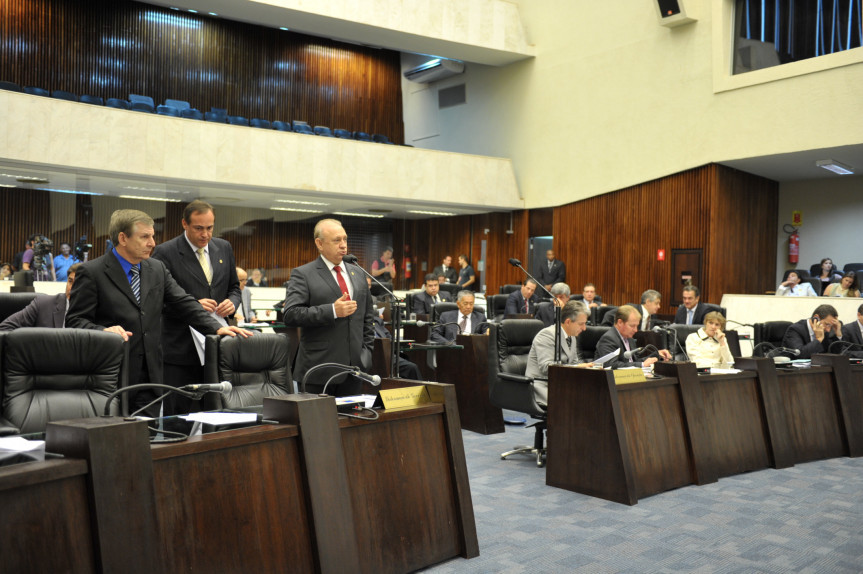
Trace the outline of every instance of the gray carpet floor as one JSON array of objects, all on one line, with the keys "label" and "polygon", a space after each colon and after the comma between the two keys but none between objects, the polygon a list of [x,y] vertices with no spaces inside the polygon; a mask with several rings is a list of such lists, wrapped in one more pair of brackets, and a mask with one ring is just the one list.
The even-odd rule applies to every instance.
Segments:
[{"label": "gray carpet floor", "polygon": [[843,458],[800,464],[784,470],[771,469],[725,478],[706,486],[691,486],[641,499],[636,506],[622,505],[544,485],[546,472],[527,457],[515,457],[502,462],[499,455],[517,444],[533,444],[533,429],[507,427],[507,433],[485,436],[463,430],[481,556],[468,560],[456,558],[422,571],[430,573],[680,573],[863,573],[863,458]]}]

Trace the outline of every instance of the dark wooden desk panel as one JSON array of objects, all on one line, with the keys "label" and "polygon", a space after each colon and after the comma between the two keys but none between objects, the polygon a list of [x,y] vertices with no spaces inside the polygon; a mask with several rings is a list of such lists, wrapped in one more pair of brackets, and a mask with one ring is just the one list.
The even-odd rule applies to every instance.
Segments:
[{"label": "dark wooden desk panel", "polygon": [[455,387],[461,428],[482,434],[492,434],[505,432],[501,409],[492,405],[489,398],[488,373],[488,337],[483,335],[457,335],[456,343],[464,349],[440,349],[435,351],[437,355],[437,382],[451,384]]},{"label": "dark wooden desk panel", "polygon": [[[429,351],[411,351],[409,355],[411,361],[417,364],[424,379],[428,381],[437,381],[436,370],[428,364]],[[430,332],[430,327],[427,325],[420,327],[413,325],[403,325],[404,339],[413,340],[419,343],[425,342],[429,340]],[[417,316],[418,320],[428,321],[428,316],[421,314]]]},{"label": "dark wooden desk panel", "polygon": [[812,364],[819,366],[830,366],[833,371],[833,378],[837,396],[840,404],[840,425],[844,433],[847,444],[849,456],[856,457],[863,456],[863,365],[849,365],[847,357],[839,355],[825,354],[820,354],[812,357]]},{"label": "dark wooden desk panel", "polygon": [[176,572],[215,572],[234,573],[257,572],[282,572],[288,564],[292,573],[315,572],[314,548],[304,490],[296,427],[267,425],[193,437],[184,443],[153,446],[155,492],[161,539],[167,564]]},{"label": "dark wooden desk panel", "polygon": [[780,372],[778,378],[790,435],[795,454],[795,462],[804,462],[848,455],[848,449],[840,419],[841,408],[835,388],[831,370],[823,367],[815,367],[808,369]]},{"label": "dark wooden desk panel", "polygon": [[617,390],[620,407],[635,479],[636,497],[640,498],[695,483],[694,468],[679,385],[676,379],[663,379],[658,381],[620,385]]},{"label": "dark wooden desk panel", "polygon": [[0,522],[0,572],[61,572],[89,574],[97,571],[91,526],[91,516],[88,503],[87,480],[88,464],[82,460],[55,460],[43,462],[30,462],[0,468],[0,506],[3,518]]}]

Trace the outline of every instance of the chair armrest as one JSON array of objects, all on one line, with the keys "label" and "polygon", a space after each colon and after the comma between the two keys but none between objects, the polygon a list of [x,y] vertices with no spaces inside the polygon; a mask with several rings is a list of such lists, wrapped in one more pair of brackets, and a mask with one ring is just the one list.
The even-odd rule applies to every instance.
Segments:
[{"label": "chair armrest", "polygon": [[11,436],[20,434],[20,429],[16,427],[9,421],[4,418],[0,417],[0,436]]},{"label": "chair armrest", "polygon": [[518,383],[529,384],[533,382],[532,378],[521,375],[514,374],[510,373],[499,372],[498,376],[500,379]]}]

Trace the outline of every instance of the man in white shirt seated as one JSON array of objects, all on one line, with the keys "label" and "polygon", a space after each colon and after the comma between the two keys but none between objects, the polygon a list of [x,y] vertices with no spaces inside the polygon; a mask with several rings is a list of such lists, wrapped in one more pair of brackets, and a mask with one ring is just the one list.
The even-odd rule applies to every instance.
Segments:
[{"label": "man in white shirt seated", "polygon": [[816,297],[817,295],[809,282],[801,282],[797,272],[791,271],[786,278],[776,289],[775,296],[791,296],[800,297],[807,296]]}]

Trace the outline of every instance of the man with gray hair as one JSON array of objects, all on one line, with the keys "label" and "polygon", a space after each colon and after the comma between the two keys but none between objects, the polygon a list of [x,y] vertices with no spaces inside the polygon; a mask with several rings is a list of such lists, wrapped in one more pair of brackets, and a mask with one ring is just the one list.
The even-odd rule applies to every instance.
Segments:
[{"label": "man with gray hair", "polygon": [[438,319],[438,325],[434,327],[431,333],[431,340],[436,343],[445,344],[455,342],[457,334],[486,334],[488,327],[486,316],[482,313],[474,310],[475,297],[473,291],[463,290],[457,294],[457,302],[458,310],[443,312]]},{"label": "man with gray hair", "polygon": [[[250,332],[234,327],[224,327],[211,317],[198,302],[178,285],[162,262],[150,257],[156,245],[153,219],[145,213],[137,210],[126,209],[114,211],[109,226],[109,234],[114,246],[111,251],[82,265],[77,271],[70,298],[70,306],[66,320],[66,327],[99,330],[116,333],[129,343],[129,384],[164,384],[161,336],[163,313],[182,320],[203,334],[234,335],[250,336]],[[158,396],[154,391],[145,390],[130,398],[134,410],[147,404]],[[146,410],[150,416],[158,416],[159,409],[157,405]]]},{"label": "man with gray hair", "polygon": [[643,292],[641,296],[641,305],[633,305],[642,317],[639,327],[639,331],[648,331],[653,327],[655,321],[653,317],[659,310],[661,303],[661,295],[657,290],[649,289]]},{"label": "man with gray hair", "polygon": [[[525,375],[534,379],[534,390],[537,402],[541,405],[547,406],[548,396],[548,368],[554,361],[555,326],[551,325],[538,332],[533,341],[529,354]],[[585,330],[589,311],[580,301],[569,301],[563,307],[561,314],[560,337],[560,365],[576,365],[580,367],[592,367],[593,363],[584,363],[579,356],[575,339]]]},{"label": "man with gray hair", "polygon": [[552,325],[555,320],[554,306],[561,307],[566,305],[569,301],[571,293],[570,287],[565,283],[560,282],[554,284],[550,290],[553,297],[552,305],[542,304],[537,306],[535,318],[542,321],[545,327]]}]

